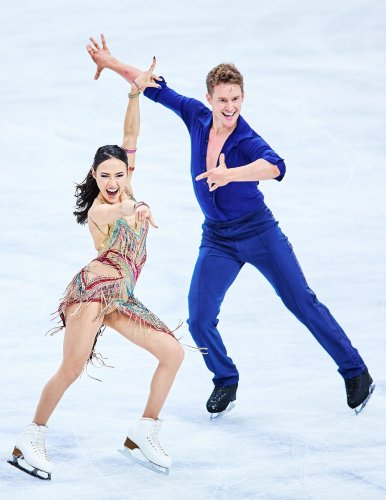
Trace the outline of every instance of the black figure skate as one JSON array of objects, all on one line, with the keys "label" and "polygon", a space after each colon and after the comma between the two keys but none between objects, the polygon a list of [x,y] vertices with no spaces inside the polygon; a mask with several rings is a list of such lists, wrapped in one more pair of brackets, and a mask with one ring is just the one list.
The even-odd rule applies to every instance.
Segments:
[{"label": "black figure skate", "polygon": [[347,403],[350,408],[354,409],[355,413],[358,414],[363,410],[370,398],[375,388],[373,381],[366,368],[364,372],[357,376],[351,378],[345,379],[345,384],[347,396]]},{"label": "black figure skate", "polygon": [[223,418],[222,417],[235,407],[236,394],[238,386],[238,383],[232,385],[224,387],[215,386],[213,391],[207,402],[206,406],[208,411],[211,415],[211,420]]}]

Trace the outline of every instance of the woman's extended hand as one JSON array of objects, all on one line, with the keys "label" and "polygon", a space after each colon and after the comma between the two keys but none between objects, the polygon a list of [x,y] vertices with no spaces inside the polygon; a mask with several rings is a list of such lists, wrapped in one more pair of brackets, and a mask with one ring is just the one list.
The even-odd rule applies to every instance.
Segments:
[{"label": "woman's extended hand", "polygon": [[136,223],[141,223],[139,224],[144,225],[146,218],[149,222],[154,228],[158,228],[154,220],[150,209],[147,205],[143,204],[136,207],[134,211]]},{"label": "woman's extended hand", "polygon": [[107,46],[105,38],[103,34],[101,34],[102,49],[99,45],[94,38],[90,37],[91,44],[88,44],[86,47],[88,52],[90,56],[97,66],[97,70],[93,79],[97,80],[101,73],[104,68],[108,68],[114,59],[109,50]]},{"label": "woman's extended hand", "polygon": [[155,80],[161,81],[163,79],[153,74],[154,69],[156,64],[156,59],[153,55],[153,60],[151,65],[148,70],[141,73],[135,78],[133,83],[138,89],[142,90],[149,87],[161,88],[159,84],[157,84]]}]

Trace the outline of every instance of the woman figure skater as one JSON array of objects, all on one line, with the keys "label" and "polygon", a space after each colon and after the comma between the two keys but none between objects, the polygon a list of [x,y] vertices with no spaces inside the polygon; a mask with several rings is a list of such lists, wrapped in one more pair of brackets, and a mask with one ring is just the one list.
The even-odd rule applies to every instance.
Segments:
[{"label": "woman figure skater", "polygon": [[130,183],[134,168],[135,154],[140,122],[139,105],[139,95],[141,90],[148,86],[157,86],[152,73],[155,65],[155,58],[150,69],[139,76],[132,86],[125,118],[123,146],[107,145],[97,149],[92,167],[83,183],[76,187],[76,210],[74,214],[79,224],[87,223],[99,256],[81,269],[68,286],[58,311],[65,327],[63,357],[60,367],[43,389],[32,423],[25,428],[17,440],[9,463],[34,476],[49,480],[54,466],[47,456],[45,445],[46,424],[65,391],[81,374],[87,362],[93,358],[96,341],[104,325],[109,326],[137,345],[147,350],[157,358],[159,363],[151,381],[150,392],[143,415],[129,430],[124,446],[124,452],[147,467],[167,474],[172,460],[159,445],[158,438],[161,422],[158,417],[184,356],[184,351],[167,326],[133,296],[135,284],[147,257],[145,244],[149,223],[156,228],[149,206],[144,202],[135,200]]}]

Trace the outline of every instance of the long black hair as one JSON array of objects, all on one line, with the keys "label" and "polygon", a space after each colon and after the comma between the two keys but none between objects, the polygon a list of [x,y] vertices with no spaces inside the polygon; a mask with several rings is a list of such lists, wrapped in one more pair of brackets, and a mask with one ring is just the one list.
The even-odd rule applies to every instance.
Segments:
[{"label": "long black hair", "polygon": [[124,162],[127,168],[128,166],[128,161],[127,154],[124,149],[116,145],[107,145],[98,148],[95,155],[93,165],[83,182],[76,185],[75,198],[76,196],[76,210],[72,213],[75,215],[76,219],[79,224],[86,224],[88,217],[88,212],[99,193],[99,189],[95,180],[92,174],[92,168],[95,172],[98,166],[103,162],[109,159],[114,158],[118,159]]}]

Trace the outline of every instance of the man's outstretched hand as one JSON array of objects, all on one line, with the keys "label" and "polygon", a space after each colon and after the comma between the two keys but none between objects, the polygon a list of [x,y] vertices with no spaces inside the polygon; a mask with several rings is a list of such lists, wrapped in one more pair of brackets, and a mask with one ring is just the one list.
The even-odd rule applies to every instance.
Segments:
[{"label": "man's outstretched hand", "polygon": [[91,44],[88,44],[86,47],[88,52],[90,56],[97,66],[97,70],[94,77],[96,81],[99,77],[103,69],[109,67],[109,65],[114,60],[107,46],[105,38],[103,34],[101,34],[101,39],[102,49],[94,38],[90,37]]},{"label": "man's outstretched hand", "polygon": [[195,179],[197,182],[203,179],[207,179],[208,186],[210,191],[214,191],[219,187],[227,185],[230,182],[229,177],[229,170],[225,163],[225,158],[224,154],[220,154],[219,161],[219,166],[199,175]]}]

